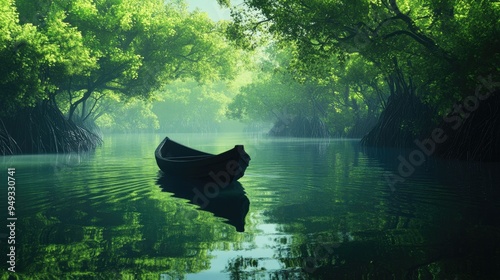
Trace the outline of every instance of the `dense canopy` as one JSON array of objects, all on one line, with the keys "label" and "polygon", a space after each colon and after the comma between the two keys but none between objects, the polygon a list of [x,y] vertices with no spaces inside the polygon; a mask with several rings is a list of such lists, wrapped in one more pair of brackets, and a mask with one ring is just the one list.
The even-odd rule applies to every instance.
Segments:
[{"label": "dense canopy", "polygon": [[[234,6],[231,1],[213,1],[231,9],[232,21],[215,21],[199,10],[189,11],[185,1],[131,0],[27,1],[2,0],[0,59],[3,63],[0,72],[0,116],[7,127],[2,130],[3,153],[18,150],[15,143],[27,137],[15,132],[18,123],[31,123],[23,130],[37,130],[41,138],[51,138],[40,131],[51,130],[56,139],[68,138],[65,127],[77,126],[98,135],[99,127],[116,131],[134,130],[216,131],[229,119],[241,120],[250,130],[268,128],[273,136],[326,137],[363,137],[363,144],[379,146],[410,146],[418,137],[426,137],[435,127],[452,128],[465,123],[468,113],[459,107],[480,89],[488,96],[498,89],[500,14],[500,5],[495,1],[433,0],[410,1],[402,0],[309,1],[289,0],[278,1],[246,0]],[[52,112],[45,125],[32,121],[43,111]],[[482,102],[497,108],[494,98],[484,98]],[[487,132],[498,125],[496,121],[488,124]]]},{"label": "dense canopy", "polygon": [[[235,74],[237,52],[232,49],[221,34],[225,24],[212,21],[206,14],[198,11],[188,12],[186,4],[181,1],[164,2],[156,0],[138,1],[134,0],[112,1],[108,0],[98,1],[85,0],[77,1],[22,1],[2,0],[0,58],[2,65],[0,76],[0,117],[5,118],[19,114],[26,116],[34,109],[44,111],[49,107],[65,115],[65,120],[89,128],[100,115],[101,109],[110,109],[109,103],[117,100],[122,104],[131,98],[149,100],[155,97],[155,92],[162,86],[174,80],[190,78],[200,82],[207,82],[231,79]],[[21,138],[14,130],[15,124],[5,135]],[[56,116],[59,128],[65,121]],[[58,137],[64,137],[62,132]]]}]

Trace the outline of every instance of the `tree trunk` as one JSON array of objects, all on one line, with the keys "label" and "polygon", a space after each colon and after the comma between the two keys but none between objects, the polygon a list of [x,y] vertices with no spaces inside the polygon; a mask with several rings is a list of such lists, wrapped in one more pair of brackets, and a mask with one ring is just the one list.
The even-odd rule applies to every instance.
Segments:
[{"label": "tree trunk", "polygon": [[72,122],[73,120],[74,114],[79,104],[86,101],[91,95],[93,91],[93,89],[88,89],[83,96],[83,97],[78,100],[72,104],[71,103],[68,116],[68,120]]}]

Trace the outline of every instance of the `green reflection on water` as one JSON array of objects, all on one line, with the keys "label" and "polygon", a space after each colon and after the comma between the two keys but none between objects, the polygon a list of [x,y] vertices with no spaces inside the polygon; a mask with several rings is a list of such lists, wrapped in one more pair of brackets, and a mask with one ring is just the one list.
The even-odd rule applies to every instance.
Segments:
[{"label": "green reflection on water", "polygon": [[176,276],[203,271],[210,266],[210,250],[230,248],[227,244],[237,242],[241,237],[231,228],[209,213],[198,211],[184,200],[176,199],[161,191],[155,181],[158,172],[150,147],[134,146],[134,152],[120,153],[116,150],[127,146],[127,139],[111,139],[107,144],[93,154],[85,155],[75,163],[74,156],[25,156],[9,159],[8,164],[17,167],[19,200],[17,250],[19,258],[16,266],[19,275],[40,279],[61,276],[70,278],[133,279],[138,277],[157,279],[160,274],[166,272]]},{"label": "green reflection on water", "polygon": [[[490,167],[454,169],[464,175],[457,180],[438,164],[425,166],[394,193],[386,185],[383,173],[394,168],[389,161],[398,157],[393,155],[386,160],[370,157],[353,141],[297,139],[274,139],[221,135],[173,135],[181,142],[208,152],[219,153],[241,142],[252,157],[250,165],[240,183],[251,203],[243,234],[209,211],[199,211],[195,205],[188,203],[189,196],[174,197],[172,193],[163,192],[158,183],[158,171],[152,151],[165,135],[109,136],[104,146],[89,155],[3,157],[2,165],[16,167],[18,212],[17,243],[18,261],[16,267],[21,279],[159,279],[160,275],[169,275],[175,279],[316,279],[401,278],[416,279],[497,276],[491,266],[499,261],[498,193],[487,187],[499,181]],[[471,186],[486,193],[482,196],[471,190]]]}]

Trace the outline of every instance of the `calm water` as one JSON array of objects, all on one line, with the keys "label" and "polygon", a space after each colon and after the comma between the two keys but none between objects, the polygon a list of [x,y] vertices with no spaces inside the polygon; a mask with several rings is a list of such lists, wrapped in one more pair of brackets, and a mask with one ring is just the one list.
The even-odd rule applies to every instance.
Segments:
[{"label": "calm water", "polygon": [[[165,135],[124,135],[106,137],[104,146],[88,155],[47,155],[0,157],[2,189],[7,189],[7,167],[16,167],[16,275],[21,279],[434,279],[500,279],[495,267],[500,261],[500,166],[496,164],[473,164],[428,160],[393,190],[386,183],[387,172],[398,172],[398,155],[406,156],[405,152],[387,151],[382,155],[363,149],[353,140],[274,139],[233,135],[208,135],[178,134],[169,136],[179,142],[209,152],[218,153],[242,143],[252,159],[241,184],[219,191],[204,211],[190,201],[194,196],[191,188],[180,189],[162,181],[153,154],[155,148]],[[1,195],[2,219],[6,224],[7,194],[4,190]],[[3,258],[2,279],[8,279]],[[2,245],[6,243],[6,231],[3,225]],[[8,249],[3,245],[1,255],[5,258]]]}]

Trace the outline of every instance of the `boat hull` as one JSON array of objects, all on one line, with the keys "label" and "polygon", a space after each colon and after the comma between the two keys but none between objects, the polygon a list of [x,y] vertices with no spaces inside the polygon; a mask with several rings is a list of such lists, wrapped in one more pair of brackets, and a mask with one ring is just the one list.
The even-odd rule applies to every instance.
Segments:
[{"label": "boat hull", "polygon": [[166,137],[157,148],[155,152],[155,156],[158,167],[167,175],[176,177],[209,180],[216,183],[220,186],[225,186],[243,177],[245,171],[249,164],[250,159],[249,155],[245,152],[243,145],[237,145],[233,148],[218,155],[214,155],[196,150],[177,143]]}]

